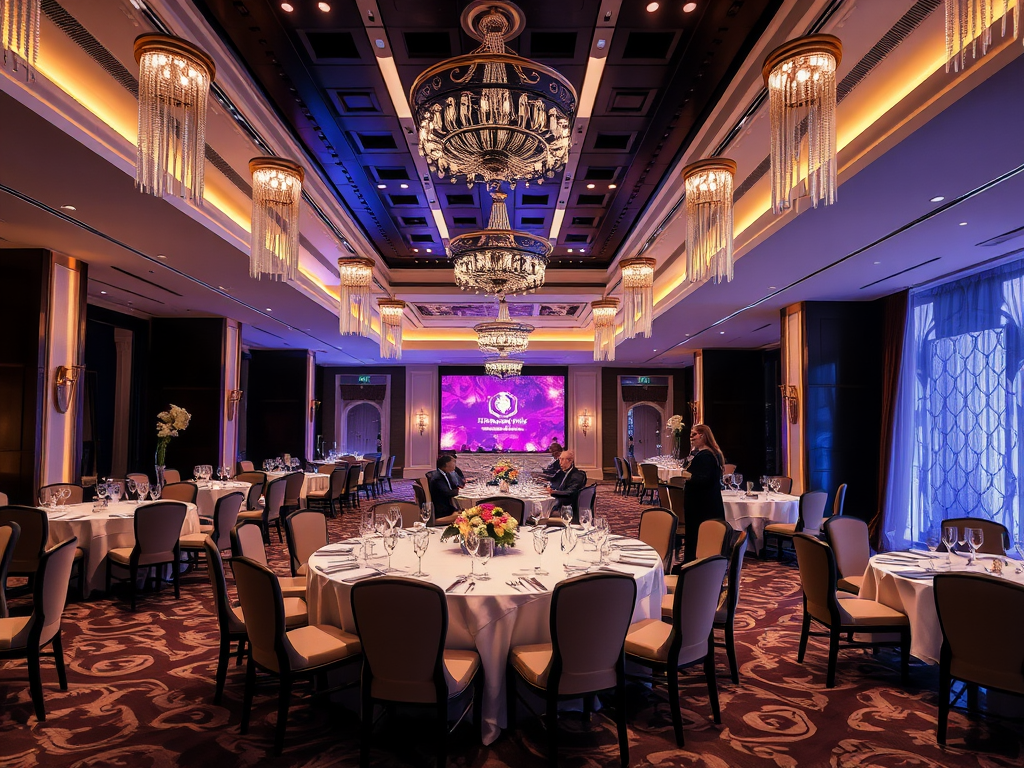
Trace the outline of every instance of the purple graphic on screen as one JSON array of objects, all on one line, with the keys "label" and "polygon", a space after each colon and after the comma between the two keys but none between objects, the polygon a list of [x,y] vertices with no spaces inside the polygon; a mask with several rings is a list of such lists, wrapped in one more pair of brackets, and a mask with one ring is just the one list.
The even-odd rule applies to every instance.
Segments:
[{"label": "purple graphic on screen", "polygon": [[440,449],[445,450],[468,451],[546,451],[552,441],[563,441],[565,432],[564,381],[563,376],[524,376],[504,381],[488,376],[446,375],[441,378],[441,426]]}]

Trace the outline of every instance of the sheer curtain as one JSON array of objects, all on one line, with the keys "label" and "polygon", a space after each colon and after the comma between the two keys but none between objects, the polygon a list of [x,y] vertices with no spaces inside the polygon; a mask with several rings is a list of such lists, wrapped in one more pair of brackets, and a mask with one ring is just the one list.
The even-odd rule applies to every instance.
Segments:
[{"label": "sheer curtain", "polygon": [[911,294],[900,373],[881,540],[884,548],[901,548],[924,541],[929,533],[938,533],[942,520],[951,517],[981,517],[1004,524],[1015,538],[1022,528],[1018,480],[1024,470],[1021,441],[1024,400],[1022,396],[1022,343],[1024,324],[1024,261],[1014,263]]}]

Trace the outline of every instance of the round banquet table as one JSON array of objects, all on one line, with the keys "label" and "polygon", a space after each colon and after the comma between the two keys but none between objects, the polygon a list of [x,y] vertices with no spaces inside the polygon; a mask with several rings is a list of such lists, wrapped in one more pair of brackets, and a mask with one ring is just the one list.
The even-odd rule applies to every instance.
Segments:
[{"label": "round banquet table", "polygon": [[[549,623],[551,591],[518,591],[505,582],[515,580],[514,572],[532,569],[539,561],[533,548],[530,527],[522,530],[516,547],[492,558],[485,568],[491,579],[478,582],[467,595],[465,584],[448,593],[449,623],[445,646],[450,649],[475,650],[480,654],[485,676],[482,735],[485,746],[496,740],[505,724],[505,671],[510,648],[517,645],[550,642]],[[351,582],[374,572],[362,567],[325,574],[323,569],[345,558],[334,545],[311,556],[307,577],[308,622],[333,625],[354,633],[350,594]],[[460,576],[469,572],[470,560],[455,542],[440,543],[440,529],[432,529],[429,547],[422,560],[427,581],[446,589]],[[632,622],[661,616],[661,598],[666,592],[660,558],[650,565],[630,565],[613,561],[610,567],[633,576],[637,583],[637,596]],[[549,590],[567,577],[564,562],[593,562],[597,552],[584,551],[581,541],[568,556],[560,550],[560,529],[551,529],[547,548],[541,559],[549,575],[537,577]],[[392,557],[392,566],[404,572],[393,575],[411,575],[418,567],[410,535],[400,539]],[[376,540],[373,564],[382,568],[386,563],[382,541]],[[638,541],[615,537],[611,545],[637,545]],[[479,561],[475,571],[481,572]]]},{"label": "round banquet table", "polygon": [[[135,543],[134,532],[134,512],[142,505],[131,502],[114,502],[105,508],[95,509],[92,501],[53,509],[46,508],[49,520],[49,533],[47,546],[51,547],[73,536],[78,537],[78,547],[84,551],[86,593],[105,589],[105,566],[104,561],[109,550],[121,547],[133,547]],[[181,530],[181,534],[198,533],[200,529],[198,510],[196,504],[187,504],[187,513]]]},{"label": "round banquet table", "polygon": [[751,546],[755,552],[760,552],[763,545],[763,534],[765,525],[775,523],[796,523],[799,515],[799,497],[774,492],[769,499],[763,491],[754,497],[747,497],[744,492],[723,491],[722,495],[723,499],[726,519],[737,531],[750,530],[748,550]]},{"label": "round banquet table", "polygon": [[[309,492],[314,491],[323,491],[329,489],[330,479],[330,474],[305,472],[302,486],[300,490],[300,506],[304,507],[306,503],[306,497]],[[291,472],[279,471],[266,472],[268,482],[287,475],[291,474]]]},{"label": "round banquet table", "polygon": [[250,483],[238,481],[211,481],[198,484],[198,490],[196,500],[199,516],[213,519],[217,501],[224,496],[237,492],[247,495],[251,486]]},{"label": "round banquet table", "polygon": [[[519,484],[511,485],[508,493],[502,493],[497,486],[489,486],[479,481],[472,481],[465,486],[455,500],[461,509],[472,507],[482,499],[497,496],[506,496],[521,499],[525,502],[524,520],[529,520],[535,517],[546,517],[553,508],[556,502],[555,498],[547,493],[544,486],[534,486],[528,490]],[[578,519],[578,511],[574,510],[574,519]]]}]

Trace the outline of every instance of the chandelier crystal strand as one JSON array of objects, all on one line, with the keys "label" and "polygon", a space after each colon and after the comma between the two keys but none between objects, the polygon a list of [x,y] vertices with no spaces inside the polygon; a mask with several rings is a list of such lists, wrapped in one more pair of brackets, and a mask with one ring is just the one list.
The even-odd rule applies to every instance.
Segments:
[{"label": "chandelier crystal strand", "polygon": [[[981,55],[985,55],[992,44],[992,32],[991,27],[997,18],[1001,18],[1000,36],[1005,38],[1007,34],[1010,0],[945,0],[946,68],[947,73],[953,68],[954,72],[963,71],[966,67],[967,51],[971,50],[971,58],[978,59],[978,49],[980,41]],[[1012,39],[1019,37],[1020,0],[1013,6],[1013,18]]]},{"label": "chandelier crystal strand", "polygon": [[514,321],[511,319],[507,303],[502,299],[499,303],[498,319],[477,324],[473,327],[477,334],[478,346],[481,351],[500,354],[519,353],[525,352],[528,347],[530,333],[534,331],[534,326]]},{"label": "chandelier crystal strand", "polygon": [[357,335],[367,337],[371,335],[371,321],[370,290],[373,280],[373,271],[374,263],[372,259],[361,257],[347,257],[338,259],[340,278],[339,301],[339,331],[341,335]]},{"label": "chandelier crystal strand", "polygon": [[272,279],[294,280],[299,260],[299,213],[304,172],[301,166],[290,161],[272,157],[258,157],[250,160],[249,167],[252,177],[252,205],[250,275],[256,279],[266,274]]},{"label": "chandelier crystal strand", "polygon": [[146,34],[136,38],[134,52],[140,68],[139,85],[139,117],[137,150],[136,186],[141,192],[160,197],[169,192],[190,201],[197,206],[203,205],[207,106],[209,90],[215,75],[213,59],[186,40],[162,35]]},{"label": "chandelier crystal strand", "polygon": [[[807,192],[814,207],[821,201],[826,205],[834,203],[836,198],[836,70],[843,54],[840,39],[830,35],[812,35],[788,42],[770,53],[763,66],[763,77],[769,93],[771,132],[771,171],[773,212],[777,214],[790,208],[802,177],[806,178]],[[800,162],[803,155],[807,164]]]},{"label": "chandelier crystal strand", "polygon": [[31,78],[38,59],[41,0],[0,0],[0,46],[3,50],[5,64],[8,60],[7,53],[11,54],[12,69],[17,70],[19,60],[24,63],[27,76]]},{"label": "chandelier crystal strand", "polygon": [[401,360],[402,352],[402,334],[404,314],[406,304],[403,300],[381,298],[377,300],[381,320],[380,341],[380,358]]},{"label": "chandelier crystal strand", "polygon": [[712,279],[716,284],[723,281],[730,282],[733,278],[733,187],[736,163],[726,158],[711,158],[688,165],[683,170],[687,224],[687,273],[691,283]]},{"label": "chandelier crystal strand", "polygon": [[619,303],[617,299],[611,298],[605,298],[591,303],[592,312],[594,321],[594,361],[615,361],[615,319]]},{"label": "chandelier crystal strand", "polygon": [[653,287],[656,262],[653,258],[635,257],[620,261],[620,266],[623,291],[623,339],[630,339],[640,334],[649,339],[652,333],[653,315]]},{"label": "chandelier crystal strand", "polygon": [[520,375],[524,364],[521,360],[510,358],[506,356],[499,356],[485,361],[485,373],[493,377],[503,380],[516,377]]}]

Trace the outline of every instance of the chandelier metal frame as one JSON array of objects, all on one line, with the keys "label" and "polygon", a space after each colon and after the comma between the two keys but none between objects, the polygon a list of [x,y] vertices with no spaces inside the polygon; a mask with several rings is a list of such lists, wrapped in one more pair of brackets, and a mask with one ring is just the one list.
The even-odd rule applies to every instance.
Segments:
[{"label": "chandelier metal frame", "polygon": [[513,354],[518,354],[526,351],[529,343],[529,335],[534,331],[534,326],[516,321],[511,319],[507,303],[503,299],[499,301],[498,315],[496,320],[489,320],[475,325],[474,330],[477,335],[478,348],[483,352],[502,355]]},{"label": "chandelier metal frame", "polygon": [[521,373],[524,364],[522,360],[508,357],[503,355],[496,358],[492,358],[485,361],[485,373],[495,378],[502,380],[518,377]]}]

